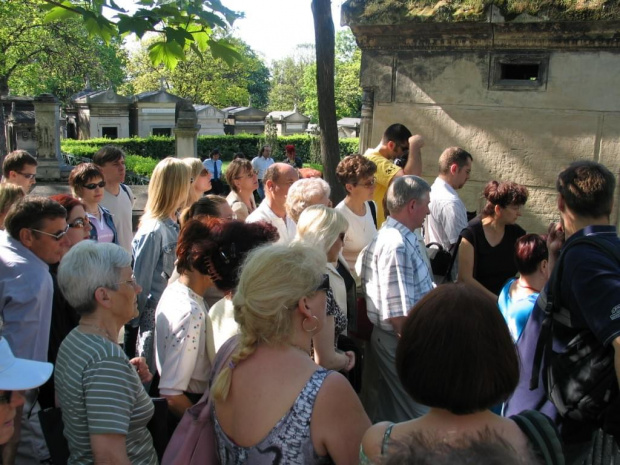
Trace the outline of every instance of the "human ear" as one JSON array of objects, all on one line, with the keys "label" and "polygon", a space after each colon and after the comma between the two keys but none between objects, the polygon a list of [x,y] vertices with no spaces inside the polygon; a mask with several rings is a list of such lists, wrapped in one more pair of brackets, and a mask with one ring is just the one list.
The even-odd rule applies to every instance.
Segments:
[{"label": "human ear", "polygon": [[22,228],[19,232],[19,242],[26,247],[29,248],[32,246],[33,240],[33,233],[30,229],[26,228]]},{"label": "human ear", "polygon": [[106,307],[109,307],[111,303],[110,297],[107,290],[102,287],[100,287],[95,290],[94,298],[95,297],[96,302]]}]

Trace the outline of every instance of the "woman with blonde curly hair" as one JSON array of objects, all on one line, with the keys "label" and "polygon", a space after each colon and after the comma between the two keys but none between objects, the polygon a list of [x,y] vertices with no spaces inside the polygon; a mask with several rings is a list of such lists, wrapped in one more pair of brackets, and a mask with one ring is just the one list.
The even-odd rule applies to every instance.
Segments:
[{"label": "woman with blonde curly hair", "polygon": [[305,244],[323,252],[327,259],[325,270],[330,279],[330,292],[328,296],[327,315],[324,329],[313,338],[315,357],[317,363],[325,368],[348,372],[355,366],[355,355],[353,351],[342,352],[337,349],[338,338],[347,329],[347,310],[348,306],[347,289],[343,278],[337,270],[339,255],[342,249],[344,236],[348,226],[348,222],[344,215],[335,209],[320,205],[314,205],[305,209],[298,218],[296,241]]},{"label": "woman with blonde curly hair", "polygon": [[254,197],[254,192],[258,187],[258,180],[257,173],[252,166],[251,161],[244,159],[234,159],[228,166],[225,174],[226,180],[229,185],[231,190],[226,199],[235,214],[237,219],[244,222],[248,215],[256,209],[256,203]]},{"label": "woman with blonde curly hair", "polygon": [[191,186],[189,192],[187,204],[188,207],[201,198],[204,194],[206,192],[211,190],[211,173],[206,169],[198,158],[189,157],[181,160],[190,168],[191,174]]},{"label": "woman with blonde curly hair", "polygon": [[[233,301],[236,320],[240,327],[238,346],[216,379],[211,391],[214,401],[214,426],[220,460],[223,465],[237,463],[272,464],[276,458],[287,464],[356,463],[360,440],[370,422],[350,384],[342,375],[318,367],[309,356],[312,338],[323,329],[325,318],[326,291],[330,281],[322,272],[325,266],[324,253],[300,244],[288,245],[273,245],[259,248],[251,252],[245,263]],[[281,279],[284,273],[288,279]]]},{"label": "woman with blonde curly hair", "polygon": [[[151,371],[155,372],[155,362],[153,346],[153,332],[155,321],[155,309],[173,271],[175,260],[175,253],[179,232],[179,226],[177,220],[177,211],[186,205],[189,192],[191,175],[189,167],[179,159],[168,157],[157,164],[153,172],[148,188],[148,198],[139,228],[132,242],[134,262],[134,273],[136,281],[144,290],[138,297],[139,317],[129,324],[134,328],[139,328],[138,352],[145,358]],[[126,349],[131,357],[131,351],[135,345],[126,337]],[[138,332],[133,328],[134,335]]]}]

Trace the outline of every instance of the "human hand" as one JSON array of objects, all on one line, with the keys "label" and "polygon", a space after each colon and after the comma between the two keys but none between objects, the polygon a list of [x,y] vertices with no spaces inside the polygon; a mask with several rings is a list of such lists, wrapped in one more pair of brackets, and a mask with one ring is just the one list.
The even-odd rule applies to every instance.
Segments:
[{"label": "human hand", "polygon": [[149,382],[153,379],[153,375],[150,372],[148,366],[144,357],[137,357],[130,360],[130,363],[135,367],[140,379],[143,384]]},{"label": "human hand", "polygon": [[411,150],[412,146],[414,148],[421,149],[425,144],[423,137],[420,135],[412,135],[408,140],[409,145]]},{"label": "human hand", "polygon": [[552,222],[549,226],[548,230],[547,243],[548,250],[549,256],[555,259],[559,256],[562,247],[563,247],[565,240],[565,233],[561,222]]}]

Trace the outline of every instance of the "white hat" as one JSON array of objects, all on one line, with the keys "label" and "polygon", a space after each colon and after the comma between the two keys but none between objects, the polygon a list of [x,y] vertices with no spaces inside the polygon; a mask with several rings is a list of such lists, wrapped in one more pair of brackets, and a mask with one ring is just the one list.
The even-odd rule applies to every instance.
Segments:
[{"label": "white hat", "polygon": [[22,390],[31,389],[39,386],[46,382],[50,377],[54,367],[51,363],[34,361],[24,359],[16,358],[13,354],[6,339],[0,337],[0,390]]}]

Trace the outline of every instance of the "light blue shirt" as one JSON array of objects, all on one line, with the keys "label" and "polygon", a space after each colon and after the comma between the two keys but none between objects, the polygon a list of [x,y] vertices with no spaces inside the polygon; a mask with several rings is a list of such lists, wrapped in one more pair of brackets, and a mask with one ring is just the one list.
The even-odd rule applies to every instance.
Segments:
[{"label": "light blue shirt", "polygon": [[368,318],[374,324],[387,331],[393,331],[392,325],[385,320],[396,317],[407,316],[412,307],[426,294],[433,288],[432,277],[428,266],[423,258],[418,239],[414,232],[393,218],[389,216],[383,226],[364,252],[361,276],[362,283],[365,288]]},{"label": "light blue shirt", "polygon": [[[220,158],[216,161],[210,158],[203,160],[203,164],[204,168],[208,170],[212,175],[212,179],[220,179],[222,176],[222,162]],[[217,175],[216,177],[215,171],[215,167],[217,167]]]},{"label": "light blue shirt", "polygon": [[498,305],[500,310],[506,321],[513,339],[516,342],[519,338],[532,311],[538,297],[540,293],[534,292],[526,297],[514,300],[510,295],[510,288],[512,284],[517,278],[512,278],[505,284],[500,293],[498,300]]},{"label": "light blue shirt", "polygon": [[144,290],[137,296],[138,302],[138,308],[141,315],[147,307],[155,309],[173,271],[176,257],[176,248],[180,226],[169,218],[163,221],[154,219],[146,220],[139,228],[132,243],[134,262],[134,274],[137,282]]},{"label": "light blue shirt", "polygon": [[41,361],[47,361],[50,328],[53,296],[53,284],[48,265],[17,240],[13,239],[4,231],[0,231],[0,316],[4,321],[4,326],[2,334],[7,340],[15,356],[19,358]]}]

